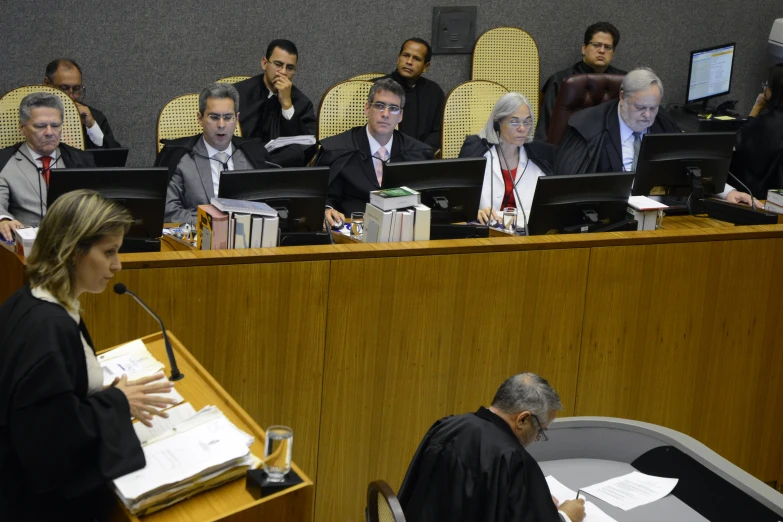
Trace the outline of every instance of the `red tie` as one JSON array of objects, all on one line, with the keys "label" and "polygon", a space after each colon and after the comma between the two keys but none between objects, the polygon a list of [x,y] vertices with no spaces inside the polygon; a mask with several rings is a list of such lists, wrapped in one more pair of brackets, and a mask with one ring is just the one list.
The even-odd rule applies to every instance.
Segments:
[{"label": "red tie", "polygon": [[41,174],[48,188],[49,183],[51,168],[50,170],[51,156],[42,156],[40,159],[42,163],[43,167]]}]

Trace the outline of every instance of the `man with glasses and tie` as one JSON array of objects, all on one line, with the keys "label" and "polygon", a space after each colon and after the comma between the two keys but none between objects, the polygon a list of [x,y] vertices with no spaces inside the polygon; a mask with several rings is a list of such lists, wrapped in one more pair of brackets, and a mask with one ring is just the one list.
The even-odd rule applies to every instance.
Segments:
[{"label": "man with glasses and tie", "polygon": [[199,94],[199,110],[196,116],[204,132],[198,135],[171,140],[161,140],[165,145],[158,156],[155,165],[169,167],[170,178],[167,193],[164,218],[166,222],[192,224],[196,221],[198,205],[207,204],[219,193],[220,174],[224,171],[266,168],[267,152],[261,141],[236,137],[234,133],[238,119],[239,95],[233,85],[222,83],[210,83]]},{"label": "man with glasses and tie", "polygon": [[[264,144],[276,138],[305,135],[316,135],[317,123],[312,103],[292,82],[297,71],[298,51],[294,43],[288,40],[280,39],[271,41],[261,62],[263,73],[235,85],[240,95],[240,124],[244,137],[259,138]],[[283,166],[304,166],[311,158],[315,151],[315,146],[290,145],[273,152],[270,160]]]},{"label": "man with glasses and tie", "polygon": [[382,79],[375,82],[370,90],[364,112],[368,119],[367,125],[355,127],[346,132],[321,140],[321,152],[316,161],[316,166],[330,166],[330,179],[328,188],[326,218],[331,227],[344,221],[344,215],[354,212],[364,212],[371,191],[379,190],[382,183],[384,164],[390,162],[433,160],[433,150],[430,146],[396,130],[396,126],[402,121],[405,102],[405,93],[402,87],[392,79]]},{"label": "man with glasses and tie", "polygon": [[536,140],[546,141],[550,121],[561,84],[570,77],[579,74],[625,74],[626,72],[611,65],[615,52],[620,40],[620,33],[615,26],[607,22],[598,22],[588,27],[584,35],[583,43],[581,48],[582,60],[571,66],[555,73],[547,79],[542,89],[542,100],[539,118],[534,136]]},{"label": "man with glasses and tie", "polygon": [[546,431],[562,407],[559,395],[544,378],[532,373],[522,373],[509,378],[500,385],[489,408],[481,407],[476,412],[442,418],[429,429],[414,455],[398,494],[399,501],[408,522],[442,521],[457,522],[516,522],[520,521],[541,522],[581,522],[585,517],[584,500],[567,500],[557,507],[539,465],[525,448],[540,440],[547,441]]},{"label": "man with glasses and tie", "polygon": [[91,154],[71,147],[61,142],[64,105],[58,96],[47,93],[32,93],[22,99],[19,109],[20,130],[25,140],[17,144],[0,150],[0,238],[6,241],[13,240],[13,230],[27,226],[38,226],[46,211],[47,191],[51,169],[95,167]]},{"label": "man with glasses and tie", "polygon": [[82,82],[82,70],[75,61],[65,58],[61,58],[52,61],[47,65],[45,73],[44,84],[60,89],[72,99],[76,105],[81,117],[84,133],[86,138],[85,143],[87,149],[108,148],[117,148],[121,146],[116,140],[106,117],[102,112],[95,108],[84,104],[86,89]]}]

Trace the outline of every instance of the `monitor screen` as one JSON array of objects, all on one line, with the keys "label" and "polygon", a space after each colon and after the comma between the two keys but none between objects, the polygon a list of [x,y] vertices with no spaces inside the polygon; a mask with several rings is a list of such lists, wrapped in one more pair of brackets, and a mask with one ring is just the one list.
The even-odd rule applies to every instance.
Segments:
[{"label": "monitor screen", "polygon": [[218,195],[222,198],[264,202],[278,211],[281,233],[320,232],[323,228],[329,172],[329,167],[316,167],[314,168],[293,168],[250,170],[223,172],[221,176]]},{"label": "monitor screen", "polygon": [[735,45],[730,43],[719,46],[693,51],[691,53],[686,103],[705,101],[710,98],[730,93]]},{"label": "monitor screen", "polygon": [[726,132],[722,133],[683,133],[645,134],[640,147],[632,195],[660,195],[687,196],[691,194],[693,185],[693,177],[690,169],[699,168],[705,195],[722,193],[725,187],[736,138],[735,133]]},{"label": "monitor screen", "polygon": [[431,222],[440,224],[473,222],[477,219],[486,165],[486,157],[472,158],[446,159],[385,164],[384,169],[382,188],[392,188],[405,186],[421,193],[421,202],[432,209]]},{"label": "monitor screen", "polygon": [[633,173],[603,173],[559,176],[542,176],[538,178],[530,213],[528,224],[529,235],[556,233],[595,232],[612,229],[618,225],[624,227],[632,224],[626,223],[628,200],[634,178]]},{"label": "monitor screen", "polygon": [[138,247],[129,248],[132,239],[150,240],[160,238],[162,234],[168,178],[168,169],[164,167],[154,168],[78,168],[52,169],[47,197],[47,206],[51,205],[58,197],[68,192],[79,189],[90,189],[96,191],[105,197],[121,204],[130,212],[134,219],[134,223],[127,235],[122,252],[146,250]]}]

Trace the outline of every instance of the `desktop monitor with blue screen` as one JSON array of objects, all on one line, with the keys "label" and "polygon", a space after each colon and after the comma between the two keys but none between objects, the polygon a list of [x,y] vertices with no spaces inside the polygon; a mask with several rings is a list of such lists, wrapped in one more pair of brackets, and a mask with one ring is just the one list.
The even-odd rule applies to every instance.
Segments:
[{"label": "desktop monitor with blue screen", "polygon": [[735,52],[735,42],[697,50],[691,52],[686,101],[686,106],[692,109],[703,111],[707,110],[706,106],[709,99],[730,93]]}]

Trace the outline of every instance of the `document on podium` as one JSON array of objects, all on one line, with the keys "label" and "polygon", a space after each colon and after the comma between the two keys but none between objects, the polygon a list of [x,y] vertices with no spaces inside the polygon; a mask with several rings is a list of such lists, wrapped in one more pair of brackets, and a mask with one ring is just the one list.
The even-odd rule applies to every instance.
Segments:
[{"label": "document on podium", "polygon": [[656,501],[668,495],[678,483],[678,479],[656,477],[635,471],[628,474],[605,481],[582,489],[583,491],[612,505],[627,511],[636,507]]},{"label": "document on podium", "polygon": [[[561,483],[553,476],[550,475],[545,478],[549,487],[551,495],[558,499],[559,505],[568,500],[576,499],[577,493]],[[582,522],[615,522],[617,521],[608,515],[593,503],[585,500],[585,517]]]},{"label": "document on podium", "polygon": [[153,357],[142,340],[138,339],[97,356],[98,361],[103,370],[104,376],[104,385],[109,385],[117,378],[127,374],[128,380],[134,380],[161,372],[164,368],[163,364]]}]

